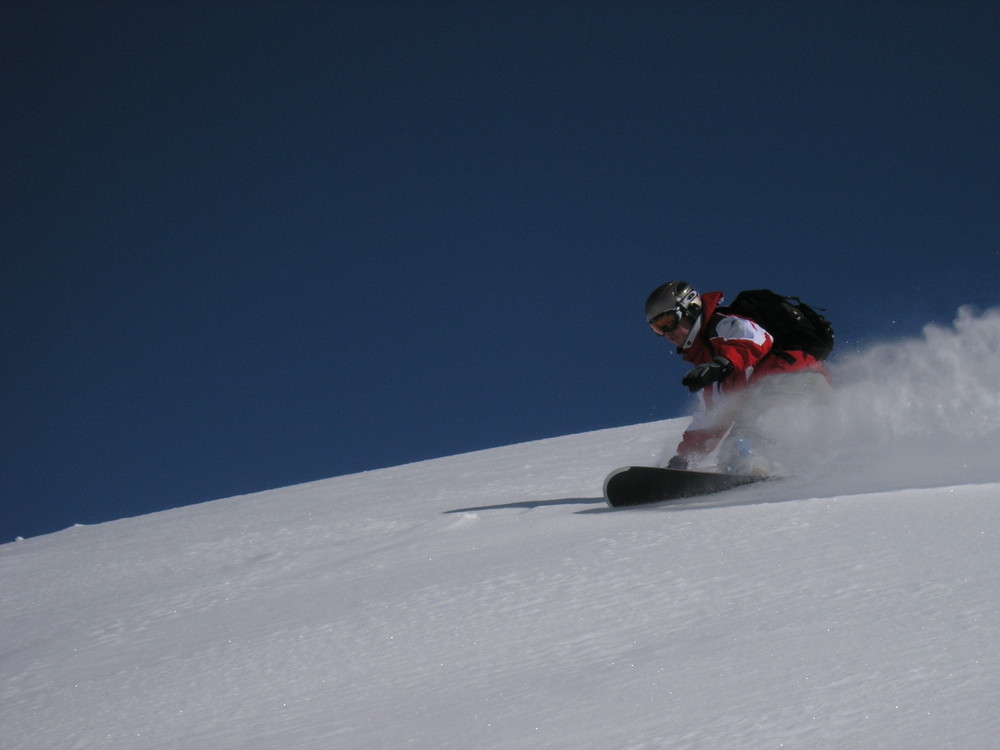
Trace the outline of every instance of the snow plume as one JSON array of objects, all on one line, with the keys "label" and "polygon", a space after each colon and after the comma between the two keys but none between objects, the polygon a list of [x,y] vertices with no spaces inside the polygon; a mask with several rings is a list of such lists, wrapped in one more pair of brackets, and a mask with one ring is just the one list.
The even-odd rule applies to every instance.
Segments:
[{"label": "snow plume", "polygon": [[868,490],[1000,480],[1000,448],[996,442],[1000,431],[1000,309],[994,308],[978,314],[972,307],[961,307],[953,326],[927,325],[920,338],[881,343],[830,364],[835,386],[831,408],[818,417],[824,429],[804,435],[800,420],[786,422],[778,433],[783,463],[809,467],[811,476],[851,483],[851,489]]}]

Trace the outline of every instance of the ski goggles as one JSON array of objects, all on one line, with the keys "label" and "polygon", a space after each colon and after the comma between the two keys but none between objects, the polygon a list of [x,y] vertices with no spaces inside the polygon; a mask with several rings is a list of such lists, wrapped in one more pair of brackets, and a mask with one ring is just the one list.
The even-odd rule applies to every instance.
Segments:
[{"label": "ski goggles", "polygon": [[676,308],[659,314],[652,319],[649,323],[654,333],[660,336],[665,336],[676,330],[681,321],[681,314]]}]

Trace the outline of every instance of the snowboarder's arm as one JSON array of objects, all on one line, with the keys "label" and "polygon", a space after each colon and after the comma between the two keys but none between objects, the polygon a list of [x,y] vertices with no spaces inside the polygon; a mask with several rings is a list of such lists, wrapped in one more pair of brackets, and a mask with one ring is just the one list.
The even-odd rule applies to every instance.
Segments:
[{"label": "snowboarder's arm", "polygon": [[770,351],[773,345],[773,338],[769,333],[752,320],[736,316],[723,316],[715,323],[710,342],[715,355],[727,359],[732,365],[734,370],[733,379],[740,379],[745,382],[754,368]]}]

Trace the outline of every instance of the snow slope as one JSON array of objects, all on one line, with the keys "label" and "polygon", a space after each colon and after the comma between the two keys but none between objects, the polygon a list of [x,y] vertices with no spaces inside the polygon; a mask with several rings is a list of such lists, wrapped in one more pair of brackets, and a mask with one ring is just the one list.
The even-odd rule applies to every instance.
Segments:
[{"label": "snow slope", "polygon": [[[842,395],[823,440],[825,458],[797,477],[700,499],[635,509],[609,510],[599,497],[604,475],[617,465],[663,460],[687,420],[673,420],[538,441],[338,478],[59,533],[0,546],[0,745],[11,750],[93,749],[327,750],[331,748],[871,748],[997,748],[1000,678],[1000,481],[994,428],[984,419],[976,444],[958,439],[948,419],[924,419],[951,385],[988,417],[993,381],[964,381],[963,365],[916,383],[920,396],[883,388],[878,369],[908,346],[926,356],[937,333],[963,351],[1000,327],[1000,316],[970,314],[963,324],[844,364]],[[897,417],[882,433],[864,416],[882,410]]]}]

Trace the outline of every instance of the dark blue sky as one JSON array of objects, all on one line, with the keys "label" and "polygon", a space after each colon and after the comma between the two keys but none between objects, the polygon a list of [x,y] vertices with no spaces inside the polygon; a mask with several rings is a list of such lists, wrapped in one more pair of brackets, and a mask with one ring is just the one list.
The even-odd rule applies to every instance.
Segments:
[{"label": "dark blue sky", "polygon": [[0,6],[2,227],[2,455],[0,541],[321,478],[521,441],[682,415],[689,402],[678,381],[686,368],[645,326],[641,306],[650,289],[669,279],[685,278],[703,290],[772,287],[827,307],[845,352],[883,338],[918,334],[926,322],[950,323],[959,304],[1000,304],[1000,2],[746,2],[346,2],[103,2],[32,0]]}]

